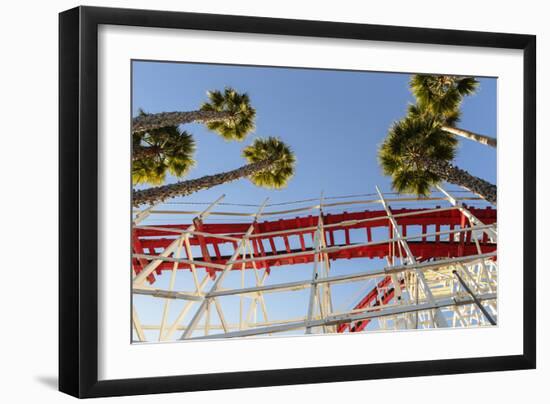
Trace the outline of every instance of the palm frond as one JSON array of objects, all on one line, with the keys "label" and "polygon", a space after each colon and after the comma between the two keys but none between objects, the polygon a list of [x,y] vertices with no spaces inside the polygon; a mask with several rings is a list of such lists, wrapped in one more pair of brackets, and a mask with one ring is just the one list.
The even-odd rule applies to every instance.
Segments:
[{"label": "palm frond", "polygon": [[255,123],[256,111],[251,105],[248,94],[244,93],[239,93],[232,88],[226,87],[223,92],[217,90],[207,92],[209,100],[201,105],[201,110],[206,111],[227,112],[229,116],[225,119],[217,121],[209,122],[206,126],[211,130],[217,133],[225,139],[230,141],[234,140],[241,141],[245,139],[248,134],[254,131],[255,127]]},{"label": "palm frond", "polygon": [[479,83],[475,78],[471,77],[464,77],[457,80],[456,85],[457,90],[461,95],[462,97],[474,94],[477,89],[479,85]]},{"label": "palm frond", "polygon": [[472,95],[478,87],[478,81],[472,77],[468,77],[440,75],[414,74],[410,80],[410,88],[417,101],[418,106],[422,109],[442,118],[447,116],[454,117],[454,112],[459,109],[462,101],[465,96]]},{"label": "palm frond", "polygon": [[193,157],[196,149],[195,143],[192,135],[184,131],[179,130],[177,126],[171,126],[138,133],[134,133],[132,137],[133,146],[135,150],[146,145],[150,148],[158,151],[154,154],[145,154],[133,160],[132,167],[132,180],[134,185],[147,183],[153,185],[159,185],[165,182],[167,171],[177,177],[182,177],[186,175],[195,164]]},{"label": "palm frond", "polygon": [[430,114],[424,112],[416,106],[410,106],[407,117],[393,124],[389,130],[384,142],[380,146],[378,152],[378,159],[384,174],[392,177],[392,186],[395,191],[402,193],[412,193],[422,196],[427,195],[432,187],[442,180],[430,171],[428,162],[437,161],[451,161],[455,156],[457,141],[454,136],[441,130],[441,123]]},{"label": "palm frond", "polygon": [[289,146],[276,137],[268,137],[266,138],[256,138],[251,145],[243,149],[242,156],[250,163],[256,163],[268,160],[273,162],[269,167],[250,176],[250,180],[256,185],[262,187],[279,189],[285,187],[290,179],[293,177],[295,171],[296,159],[295,155]]}]

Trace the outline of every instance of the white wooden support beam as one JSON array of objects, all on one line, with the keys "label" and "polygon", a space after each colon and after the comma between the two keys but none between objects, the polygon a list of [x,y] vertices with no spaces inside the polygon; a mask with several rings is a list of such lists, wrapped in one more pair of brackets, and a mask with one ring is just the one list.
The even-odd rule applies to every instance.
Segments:
[{"label": "white wooden support beam", "polygon": [[414,270],[426,271],[440,266],[449,265],[456,263],[467,263],[478,262],[484,259],[495,256],[497,252],[493,252],[480,255],[466,256],[441,260],[434,262],[427,262],[417,263],[413,265],[403,265],[385,268],[377,270],[372,270],[343,275],[334,276],[323,278],[319,278],[313,282],[308,280],[288,282],[269,285],[236,289],[232,289],[220,290],[206,294],[206,298],[235,295],[250,294],[260,292],[297,290],[309,287],[313,283],[319,284],[328,283],[333,284],[349,282],[355,282],[378,277],[395,274],[402,272],[417,272]]},{"label": "white wooden support beam", "polygon": [[[175,320],[172,325],[169,329],[166,334],[166,339],[170,339],[174,333],[178,328],[179,325],[183,320],[188,312],[194,305],[195,301],[188,301],[182,309]],[[210,277],[207,273],[203,278],[199,285],[199,288],[195,291],[200,295],[203,289],[208,282]]]},{"label": "white wooden support beam", "polygon": [[132,306],[132,322],[138,338],[139,343],[140,342],[146,342],[146,340],[145,335],[138,316],[134,306]]},{"label": "white wooden support beam", "polygon": [[[171,299],[164,298],[164,304],[163,311],[161,321],[161,326],[159,332],[158,341],[163,341],[163,338],[169,311]],[[175,283],[177,272],[178,263],[176,261],[173,266],[172,271],[170,278],[168,290],[173,291]],[[177,248],[175,256],[179,257],[183,243],[181,237],[179,244]]]},{"label": "white wooden support beam", "polygon": [[[254,223],[260,218],[268,199],[267,197],[258,210],[255,216],[254,221],[249,227],[247,231],[241,240],[237,248],[230,259],[227,264],[214,282],[209,292],[215,292],[221,284],[226,275],[232,268],[235,263],[236,258],[240,255],[245,245],[247,239],[254,229]],[[208,298],[200,304],[200,305],[185,331],[180,339],[188,339],[192,334],[193,330],[197,325],[203,314],[207,306]]]},{"label": "white wooden support beam", "polygon": [[[315,308],[315,300],[317,293],[317,285],[316,281],[318,277],[318,268],[320,255],[321,245],[321,240],[323,228],[322,205],[323,207],[323,193],[321,193],[319,208],[318,220],[317,227],[314,238],[314,262],[312,274],[311,287],[308,307],[307,318],[308,323],[313,319]],[[311,334],[312,330],[312,327],[306,325],[306,334]]]},{"label": "white wooden support beam", "polygon": [[[433,302],[424,302],[417,305],[402,305],[389,306],[383,309],[376,311],[370,311],[354,314],[344,314],[332,315],[322,319],[299,321],[280,325],[257,328],[223,334],[212,335],[210,338],[226,338],[245,337],[249,336],[288,331],[303,328],[308,326],[313,327],[320,327],[324,325],[330,325],[370,319],[381,319],[390,316],[412,312],[429,311],[437,308],[450,307],[458,305],[466,305],[474,303],[472,297],[467,297],[460,299],[450,297],[437,300]],[[495,293],[488,293],[477,297],[479,301],[493,300],[497,298]],[[197,337],[192,340],[203,339],[203,337]]]},{"label": "white wooden support beam", "polygon": [[[139,287],[145,280],[163,261],[161,260],[154,260],[148,264],[139,274],[135,276],[133,282],[133,286]],[[160,256],[164,258],[170,256],[178,246],[181,238],[177,238],[168,246],[165,249],[160,255]],[[220,197],[206,208],[197,218],[202,219],[208,216],[213,208],[226,196],[223,195]],[[187,231],[193,231],[195,228],[193,224],[187,228]]]},{"label": "white wooden support beam", "polygon": [[[378,187],[376,187],[377,192],[394,230],[395,235],[405,251],[409,261],[413,265],[417,264],[416,259],[406,241],[402,237],[399,227],[394,217],[385,200],[383,195]],[[422,285],[422,288],[426,296],[431,303],[435,305],[435,299],[426,280],[423,272],[416,270],[415,271]],[[448,327],[448,323],[438,308],[435,308],[434,317],[434,321],[438,328]]]},{"label": "white wooden support beam", "polygon": [[147,218],[151,214],[153,210],[156,205],[151,205],[151,206],[137,213],[133,221],[133,225],[136,226],[141,222]]},{"label": "white wooden support beam", "polygon": [[[252,262],[253,270],[256,282],[256,286],[259,287],[263,286],[264,282],[267,277],[267,266],[264,271],[262,278],[259,277],[258,273],[258,269],[255,262]],[[257,294],[256,299],[260,304],[260,305],[264,319],[264,321],[268,322],[268,314],[267,309],[263,295],[261,289]],[[253,257],[253,250],[249,239],[247,239],[246,242],[250,257]]]},{"label": "white wooden support beam", "polygon": [[[484,223],[475,216],[467,209],[459,203],[458,198],[455,197],[438,185],[437,189],[446,196],[447,199],[453,206],[458,208],[461,212],[470,222],[471,226],[484,226]],[[494,226],[491,228],[486,228],[483,230],[493,242],[497,242],[497,232]]]},{"label": "white wooden support beam", "polygon": [[228,332],[229,331],[229,327],[227,323],[221,306],[218,300],[219,299],[213,298],[215,299],[212,299],[215,305],[216,310],[221,324],[224,331],[224,332]]}]

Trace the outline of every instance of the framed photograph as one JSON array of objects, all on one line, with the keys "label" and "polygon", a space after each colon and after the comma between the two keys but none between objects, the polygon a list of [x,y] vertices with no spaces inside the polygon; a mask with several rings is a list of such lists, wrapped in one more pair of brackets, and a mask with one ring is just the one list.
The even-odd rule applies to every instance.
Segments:
[{"label": "framed photograph", "polygon": [[535,36],[525,35],[174,12],[80,7],[60,13],[60,259],[59,390],[79,398],[524,369],[535,369],[535,64]]}]

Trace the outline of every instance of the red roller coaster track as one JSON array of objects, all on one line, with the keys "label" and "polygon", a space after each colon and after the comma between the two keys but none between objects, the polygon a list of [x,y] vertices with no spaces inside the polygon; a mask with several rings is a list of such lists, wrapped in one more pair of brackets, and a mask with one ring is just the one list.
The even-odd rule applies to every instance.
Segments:
[{"label": "red roller coaster track", "polygon": [[[314,250],[307,246],[306,237],[312,239],[317,225],[318,216],[308,216],[255,223],[255,231],[252,245],[255,255],[263,259],[255,264],[257,269],[277,266],[310,263],[314,258]],[[323,223],[325,227],[336,224],[325,231],[327,247],[336,247],[349,246],[350,248],[327,253],[330,260],[358,258],[383,258],[397,253],[391,250],[391,243],[353,246],[350,234],[352,230],[363,229],[366,233],[368,244],[374,240],[372,234],[375,229],[385,228],[391,239],[392,229],[385,211],[379,210],[323,215]],[[435,232],[467,227],[467,221],[460,211],[455,209],[435,212],[425,209],[403,209],[392,210],[401,229],[403,238],[407,236],[407,229],[413,226],[419,226],[423,233],[427,233],[429,226],[433,226]],[[426,237],[408,241],[412,253],[421,260],[435,257],[456,257],[478,253],[470,232],[457,233],[458,240],[453,233],[433,237],[430,241]],[[133,236],[133,249],[135,254],[159,254],[173,241],[175,235],[174,230],[186,230],[188,224],[154,226],[154,229],[146,228],[135,228]],[[236,244],[236,241],[229,241],[214,237],[197,236],[189,239],[191,246],[199,246],[203,256],[195,256],[195,260],[224,265],[230,257],[222,254],[220,247],[226,243]],[[196,229],[205,233],[238,236],[245,232],[249,224],[239,223],[208,224],[195,221]],[[470,208],[471,213],[486,224],[493,224],[496,220],[496,210],[491,208],[479,209]],[[489,243],[485,234],[479,244],[483,253],[495,251],[496,247],[494,243]],[[164,262],[155,269],[158,275],[164,270],[172,270],[174,263]],[[134,259],[134,268],[136,273],[140,272],[146,260]],[[290,236],[299,238],[299,248],[291,248]],[[337,232],[343,234],[344,243],[336,244]],[[190,264],[178,263],[178,269],[190,269]],[[205,269],[214,277],[218,269],[210,267]],[[283,241],[284,248],[278,248],[277,238]],[[290,254],[300,252],[299,256],[284,257],[284,254]],[[246,270],[253,268],[250,262],[245,265]],[[148,278],[151,283],[155,280],[152,273]],[[281,231],[287,232],[279,235],[269,235]],[[242,266],[235,266],[232,270],[240,270]],[[355,224],[343,225],[354,221],[360,221]],[[403,214],[411,216],[398,217]]]},{"label": "red roller coaster track", "polygon": [[[436,258],[453,258],[493,252],[498,248],[483,232],[476,241],[471,231],[457,231],[470,228],[469,219],[457,208],[442,209],[436,206],[436,209],[393,209],[392,213],[401,232],[401,237],[407,239],[407,244],[417,261],[424,261]],[[392,226],[385,210],[366,210],[364,211],[321,215],[326,245],[325,250],[329,260],[361,258],[393,258],[402,253],[395,240]],[[254,232],[249,238],[256,260],[233,266],[230,270],[254,269],[265,269],[268,274],[272,267],[313,262],[316,256],[313,243],[319,216],[308,215],[294,218],[254,222]],[[203,223],[195,218],[193,223],[195,227],[194,236],[188,239],[190,246],[201,252],[193,257],[185,250],[187,260],[193,260],[195,268],[204,268],[213,279],[231,257],[222,253],[226,246],[237,248],[237,240],[249,229],[250,223]],[[162,253],[190,224],[171,224],[136,227],[133,231],[133,254],[154,256]],[[377,306],[387,305],[396,295],[394,280],[387,275],[375,285],[353,308],[376,310]],[[191,270],[191,263],[162,261],[147,278],[150,283],[155,282],[155,274],[160,275],[163,271],[176,269]],[[488,208],[467,208],[470,213],[486,225],[494,224],[497,219],[496,209]],[[371,320],[366,320],[339,324],[337,332],[358,332],[364,330]],[[150,260],[143,258],[133,258],[133,266],[136,274],[140,273]],[[362,232],[362,238],[368,242],[355,243],[353,232]],[[376,240],[380,234],[384,235],[382,242]],[[402,279],[398,287],[405,288]]]}]

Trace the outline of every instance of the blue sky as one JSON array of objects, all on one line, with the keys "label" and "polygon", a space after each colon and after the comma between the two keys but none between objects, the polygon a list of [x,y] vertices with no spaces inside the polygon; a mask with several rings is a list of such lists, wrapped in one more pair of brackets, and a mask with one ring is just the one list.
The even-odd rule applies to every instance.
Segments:
[{"label": "blue sky", "polygon": [[[296,175],[285,189],[274,191],[256,187],[245,179],[203,191],[185,198],[176,198],[169,203],[211,202],[223,193],[227,195],[225,202],[259,204],[266,196],[274,203],[318,197],[322,191],[328,196],[374,193],[376,184],[385,192],[390,192],[390,179],[382,175],[376,157],[376,151],[392,123],[404,116],[408,104],[414,101],[408,87],[410,74],[218,65],[134,61],[133,66],[133,115],[141,108],[149,113],[168,111],[188,111],[198,109],[207,98],[207,90],[222,89],[228,85],[240,92],[247,92],[257,112],[256,129],[244,142],[227,142],[200,124],[187,125],[184,129],[193,134],[197,145],[196,164],[186,178],[195,178],[236,168],[245,164],[240,151],[256,137],[277,136],[290,145],[297,157]],[[476,132],[496,137],[496,102],[497,80],[493,78],[479,78],[480,86],[476,94],[465,99],[462,108],[463,116],[458,126]],[[455,164],[491,182],[496,184],[496,154],[494,149],[461,139]],[[303,279],[312,273],[309,268],[303,276],[289,275],[281,280]],[[352,260],[342,264],[342,272],[357,264]],[[165,215],[154,223],[167,223],[174,219]],[[284,312],[290,305],[277,308]],[[343,295],[352,295],[348,289]],[[167,182],[178,180],[170,177]]]},{"label": "blue sky", "polygon": [[[186,200],[211,200],[225,192],[229,198],[258,203],[267,195],[274,201],[318,196],[322,189],[328,195],[374,192],[374,185],[379,185],[384,191],[389,190],[389,179],[382,175],[376,159],[376,151],[391,124],[402,117],[413,98],[408,89],[409,74],[337,71],[173,63],[133,62],[133,110],[135,115],[139,107],[150,113],[179,110],[184,111],[197,109],[206,98],[206,91],[210,89],[223,89],[226,85],[248,93],[257,112],[256,131],[243,142],[227,142],[208,130],[202,125],[189,125],[185,128],[194,135],[197,145],[197,166],[189,173],[188,179],[239,167],[245,163],[239,152],[257,136],[279,136],[292,147],[297,157],[296,175],[286,189],[274,192],[255,187],[247,180],[218,187],[187,198]],[[480,79],[481,83],[478,93],[464,100],[461,126],[475,132],[496,136],[496,79]],[[496,155],[493,150],[466,140],[460,142],[457,165],[492,182],[496,180]]]}]

